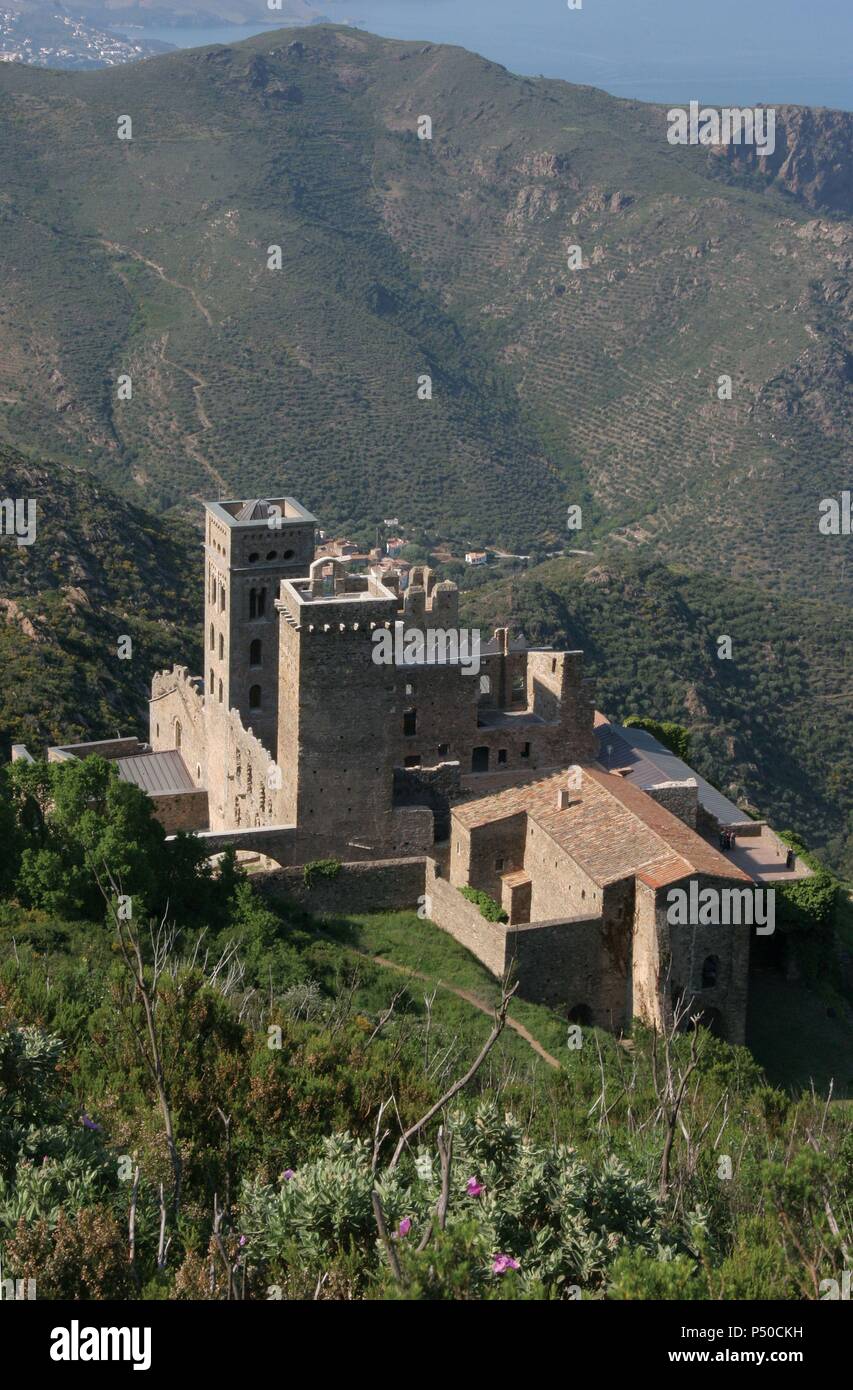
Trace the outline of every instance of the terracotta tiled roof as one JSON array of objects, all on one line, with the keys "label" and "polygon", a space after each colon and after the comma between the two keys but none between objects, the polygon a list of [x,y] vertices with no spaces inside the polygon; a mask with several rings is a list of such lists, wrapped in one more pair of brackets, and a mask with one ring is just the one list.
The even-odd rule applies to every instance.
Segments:
[{"label": "terracotta tiled roof", "polygon": [[586,765],[582,768],[580,788],[569,788],[569,805],[560,810],[557,792],[567,788],[568,769],[513,785],[490,795],[475,797],[454,805],[452,814],[459,824],[471,828],[525,813],[584,869],[600,886],[637,874],[655,888],[685,877],[694,872],[747,882],[752,881],[684,823],[635,786],[597,768]]}]

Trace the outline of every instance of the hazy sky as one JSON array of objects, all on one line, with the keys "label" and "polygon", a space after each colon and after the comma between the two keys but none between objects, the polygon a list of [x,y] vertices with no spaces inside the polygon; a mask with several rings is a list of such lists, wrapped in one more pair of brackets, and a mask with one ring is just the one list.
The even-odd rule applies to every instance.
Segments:
[{"label": "hazy sky", "polygon": [[314,0],[328,19],[363,21],[368,29],[391,36],[457,43],[480,52],[517,71],[559,77],[600,86],[612,92],[654,100],[696,99],[720,103],[788,101],[853,108],[853,0],[624,0],[582,0],[581,10],[569,10],[565,0]]}]

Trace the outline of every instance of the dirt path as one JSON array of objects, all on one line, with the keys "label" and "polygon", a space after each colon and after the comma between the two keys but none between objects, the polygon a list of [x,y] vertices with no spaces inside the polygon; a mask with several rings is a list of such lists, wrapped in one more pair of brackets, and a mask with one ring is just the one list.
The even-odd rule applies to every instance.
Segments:
[{"label": "dirt path", "polygon": [[[161,346],[160,357],[162,362],[189,377],[193,384],[192,389],[195,405],[195,409],[202,431],[210,430],[211,423],[202,403],[201,393],[208,384],[201,376],[166,356],[169,334],[166,330]],[[198,443],[199,435],[194,433],[182,435],[182,441],[187,454],[203,467],[208,474],[222,491],[227,492],[228,488],[226,482],[205,456]]]},{"label": "dirt path", "polygon": [[209,325],[213,326],[213,321],[209,311],[200,299],[193,287],[178,282],[167,276],[163,268],[134,249],[126,247],[103,238],[98,238],[107,249],[129,255],[154,271],[166,283],[187,293],[191,298],[195,306],[204,317]]},{"label": "dirt path", "polygon": [[[346,950],[363,959],[406,976],[438,987],[453,994],[471,1005],[490,1018],[494,1018],[495,1008],[470,991],[455,986],[381,956],[375,956],[346,945]],[[517,1034],[550,1066],[555,1069],[560,1069],[560,1062],[543,1047],[524,1025],[507,1014],[506,1025]],[[320,931],[319,935],[339,946],[343,944],[335,938]]]}]

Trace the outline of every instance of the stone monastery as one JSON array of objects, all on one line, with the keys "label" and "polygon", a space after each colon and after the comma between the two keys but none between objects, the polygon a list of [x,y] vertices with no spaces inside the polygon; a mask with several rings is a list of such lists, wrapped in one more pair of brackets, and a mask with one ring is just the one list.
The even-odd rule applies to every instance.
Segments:
[{"label": "stone monastery", "polygon": [[[213,856],[231,845],[280,874],[324,858],[342,863],[335,886],[341,910],[425,906],[428,919],[466,945],[497,977],[513,970],[523,996],[549,1003],[575,1021],[620,1031],[636,1017],[657,1028],[668,1026],[676,999],[731,1042],[744,1040],[751,916],[730,925],[669,925],[666,894],[674,887],[736,889],[738,900],[754,896],[756,885],[807,873],[763,822],[752,821],[643,730],[616,727],[596,712],[580,652],[533,648],[501,628],[481,648],[477,674],[454,662],[402,666],[376,662],[376,628],[458,631],[458,589],[425,567],[413,567],[404,597],[394,571],[348,572],[348,561],[315,557],[315,518],[290,497],[205,503],[204,562],[204,671],[194,676],[181,666],[153,677],[148,745],[129,739],[48,750],[52,759],[98,753],[116,761],[120,775],[146,789],[167,831],[186,830],[205,838]],[[485,893],[503,908],[506,921],[491,922],[459,889],[466,886]]]}]

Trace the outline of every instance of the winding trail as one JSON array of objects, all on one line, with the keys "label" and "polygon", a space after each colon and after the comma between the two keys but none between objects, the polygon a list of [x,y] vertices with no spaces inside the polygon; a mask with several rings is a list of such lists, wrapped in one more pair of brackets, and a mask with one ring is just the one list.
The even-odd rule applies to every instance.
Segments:
[{"label": "winding trail", "polygon": [[[370,962],[403,975],[438,987],[463,1000],[490,1018],[494,1018],[495,1008],[472,992],[456,986],[381,956],[373,955],[341,942],[336,938],[322,931],[318,931],[317,935],[366,961]],[[560,1069],[560,1062],[542,1046],[523,1024],[507,1014],[505,1025],[519,1035],[546,1064],[555,1069]]]}]

